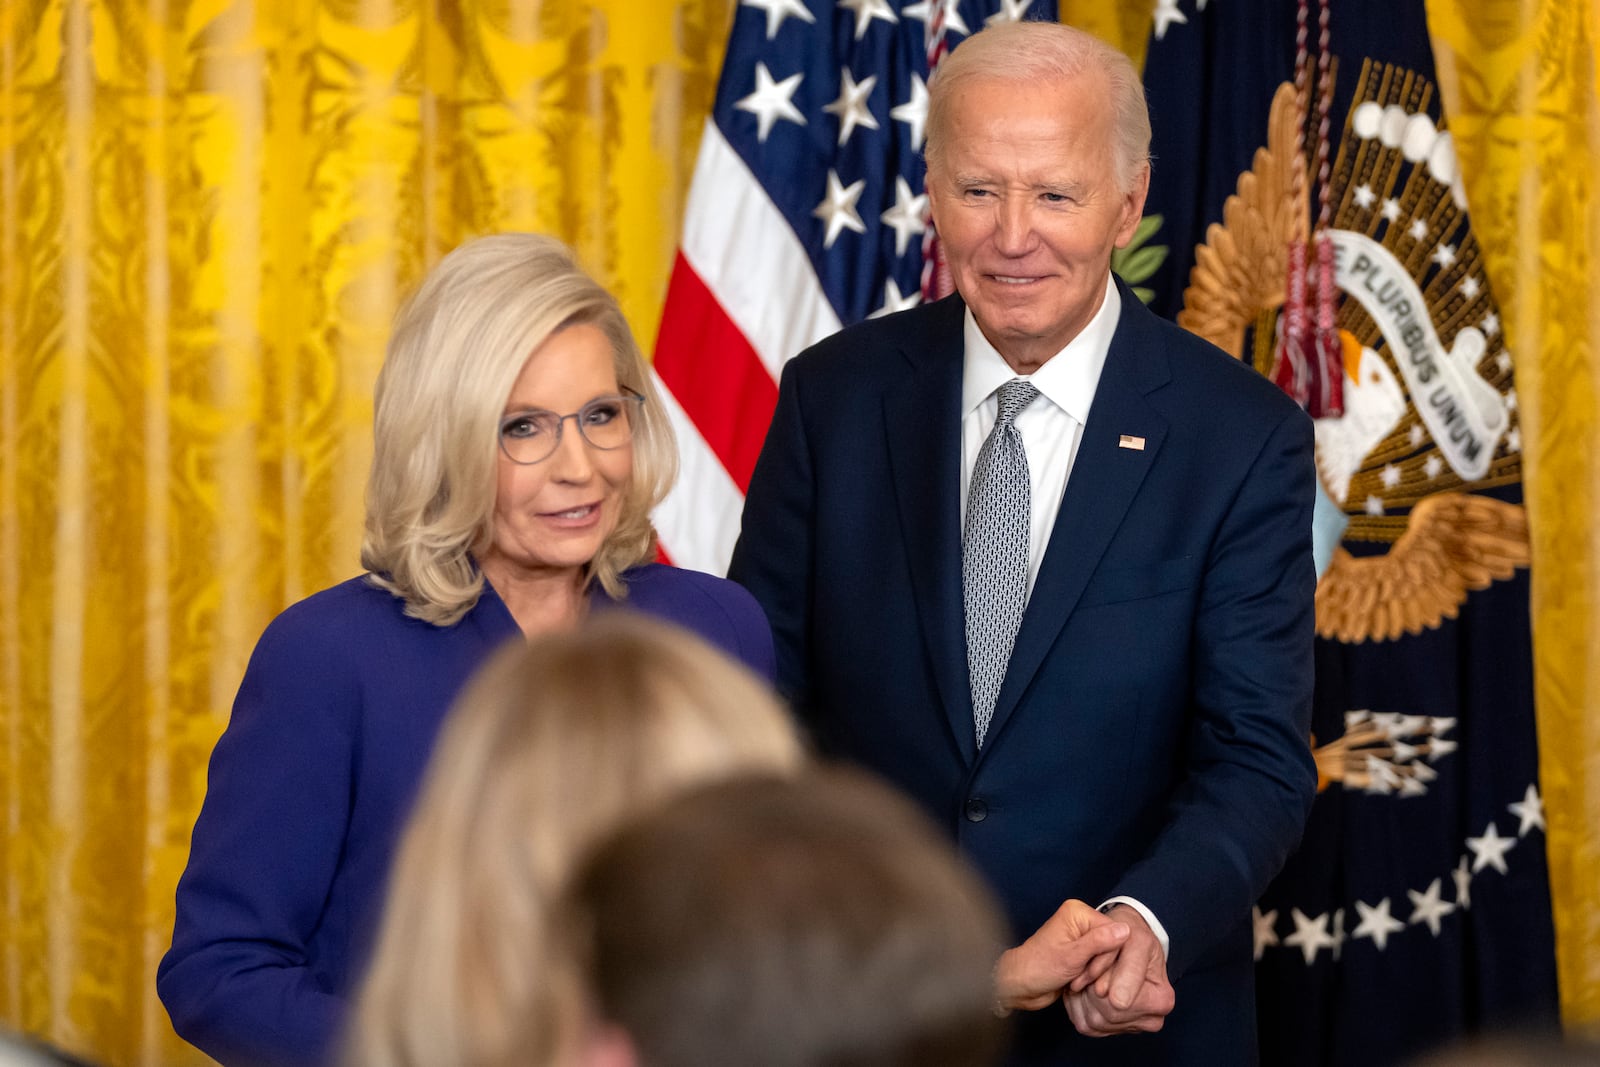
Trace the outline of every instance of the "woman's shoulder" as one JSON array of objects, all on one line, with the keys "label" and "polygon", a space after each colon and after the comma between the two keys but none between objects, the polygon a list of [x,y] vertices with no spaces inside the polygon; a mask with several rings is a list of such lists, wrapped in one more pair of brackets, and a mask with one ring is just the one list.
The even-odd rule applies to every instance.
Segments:
[{"label": "woman's shoulder", "polygon": [[631,608],[688,628],[741,660],[770,679],[772,641],[770,627],[761,606],[747,590],[732,581],[702,572],[651,562],[630,569],[621,576],[629,589],[627,603]]},{"label": "woman's shoulder", "polygon": [[743,612],[748,609],[760,610],[753,597],[741,586],[730,580],[707,573],[659,563],[647,563],[629,569],[621,575],[628,589],[629,599],[641,608],[660,602],[687,601],[727,611]]},{"label": "woman's shoulder", "polygon": [[407,648],[419,641],[433,645],[431,631],[438,629],[431,624],[405,614],[405,602],[372,581],[370,575],[361,575],[328,587],[284,608],[265,628],[256,647],[255,658],[269,662],[344,662],[353,657],[362,658],[375,647]]},{"label": "woman's shoulder", "polygon": [[419,622],[405,616],[403,601],[373,582],[371,575],[363,574],[314,593],[288,606],[269,624],[267,632],[288,631],[326,638],[349,633],[352,628],[388,626]]}]

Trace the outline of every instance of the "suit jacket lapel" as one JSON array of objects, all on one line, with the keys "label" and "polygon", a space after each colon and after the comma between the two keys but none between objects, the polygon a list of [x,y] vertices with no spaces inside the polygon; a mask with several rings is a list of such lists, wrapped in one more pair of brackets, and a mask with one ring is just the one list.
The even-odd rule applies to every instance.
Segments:
[{"label": "suit jacket lapel", "polygon": [[925,647],[940,698],[958,747],[969,764],[976,754],[965,646],[961,569],[959,484],[960,474],[960,405],[963,365],[962,318],[965,306],[955,297],[941,302],[920,319],[922,331],[908,334],[900,346],[910,368],[904,384],[884,396],[884,418],[902,539],[907,551],[914,598]]},{"label": "suit jacket lapel", "polygon": [[[1123,311],[1113,339],[1048,545],[1026,609],[988,732],[987,751],[1020,701],[1073,610],[1159,452],[1167,430],[1166,420],[1149,403],[1145,395],[1169,379],[1165,354],[1147,334],[1153,315],[1123,286]],[[1124,435],[1144,438],[1144,449],[1125,448],[1119,443]]]}]

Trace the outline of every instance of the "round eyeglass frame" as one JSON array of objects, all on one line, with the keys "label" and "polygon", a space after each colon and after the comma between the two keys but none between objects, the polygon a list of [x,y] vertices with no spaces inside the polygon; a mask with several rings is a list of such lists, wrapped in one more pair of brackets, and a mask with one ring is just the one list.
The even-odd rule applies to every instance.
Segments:
[{"label": "round eyeglass frame", "polygon": [[[514,413],[501,418],[497,433],[497,439],[500,450],[507,459],[520,466],[532,466],[548,460],[559,450],[566,421],[572,419],[586,445],[601,451],[611,451],[631,442],[634,435],[632,416],[624,407],[621,415],[628,420],[628,434],[624,440],[610,445],[600,444],[591,439],[584,428],[583,416],[598,405],[617,402],[633,402],[641,411],[646,399],[644,395],[624,384],[619,393],[597,397],[583,405],[578,411],[560,415],[547,409],[531,409]],[[536,459],[518,459],[507,445],[505,430],[512,423],[536,415],[549,415],[555,418],[555,432],[550,436],[551,444],[547,452]]]}]

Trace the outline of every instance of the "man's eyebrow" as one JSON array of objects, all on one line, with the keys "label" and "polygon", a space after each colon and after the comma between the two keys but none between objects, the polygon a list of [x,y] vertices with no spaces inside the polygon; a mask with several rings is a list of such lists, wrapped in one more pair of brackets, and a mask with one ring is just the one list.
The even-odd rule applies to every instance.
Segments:
[{"label": "man's eyebrow", "polygon": [[[1087,189],[1087,184],[1080,180],[1068,179],[1060,181],[1043,181],[1031,183],[1028,188],[1034,192],[1049,192],[1074,197],[1081,197]],[[951,178],[952,184],[960,189],[991,185],[1006,184],[1001,179],[975,174],[957,174]]]},{"label": "man's eyebrow", "polygon": [[1075,197],[1080,197],[1084,192],[1087,186],[1084,182],[1076,180],[1066,180],[1064,181],[1035,183],[1032,188],[1037,191],[1048,192]]}]

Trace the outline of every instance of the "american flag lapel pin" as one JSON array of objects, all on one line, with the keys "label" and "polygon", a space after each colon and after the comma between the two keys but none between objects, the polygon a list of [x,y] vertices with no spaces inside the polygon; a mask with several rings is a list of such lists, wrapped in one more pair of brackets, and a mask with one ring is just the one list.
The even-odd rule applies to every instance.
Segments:
[{"label": "american flag lapel pin", "polygon": [[1144,437],[1124,434],[1119,437],[1119,448],[1141,451],[1145,449],[1146,441]]}]

